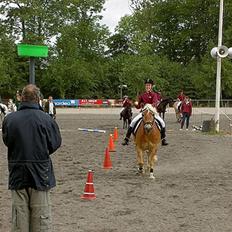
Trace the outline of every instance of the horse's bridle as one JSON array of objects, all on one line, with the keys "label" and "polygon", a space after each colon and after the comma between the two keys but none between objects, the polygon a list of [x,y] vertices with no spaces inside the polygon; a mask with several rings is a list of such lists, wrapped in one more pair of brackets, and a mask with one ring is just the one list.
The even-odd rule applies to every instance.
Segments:
[{"label": "horse's bridle", "polygon": [[[148,111],[152,113],[153,119],[154,120],[145,122],[143,116],[142,118],[142,122],[143,120],[144,127],[146,127],[146,125],[150,125],[152,129],[155,119],[155,117],[154,113],[148,110]],[[144,117],[144,112],[146,111],[142,112],[142,117],[143,115]]]}]

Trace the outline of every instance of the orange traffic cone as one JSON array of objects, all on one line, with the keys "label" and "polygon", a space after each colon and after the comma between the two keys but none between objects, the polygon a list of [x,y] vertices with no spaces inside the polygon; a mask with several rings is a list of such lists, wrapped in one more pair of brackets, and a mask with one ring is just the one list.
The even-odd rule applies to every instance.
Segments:
[{"label": "orange traffic cone", "polygon": [[96,196],[94,192],[93,179],[93,171],[91,170],[88,171],[87,181],[85,187],[84,194],[80,197],[83,199],[92,200],[96,198]]},{"label": "orange traffic cone", "polygon": [[105,169],[111,169],[112,167],[112,163],[110,157],[110,155],[108,147],[105,149],[105,157],[103,165],[104,170]]},{"label": "orange traffic cone", "polygon": [[116,126],[114,129],[114,134],[113,138],[114,136],[113,140],[116,141],[118,140],[118,130]]},{"label": "orange traffic cone", "polygon": [[112,134],[110,134],[108,148],[109,148],[109,152],[115,152],[115,148],[113,140],[113,138]]}]

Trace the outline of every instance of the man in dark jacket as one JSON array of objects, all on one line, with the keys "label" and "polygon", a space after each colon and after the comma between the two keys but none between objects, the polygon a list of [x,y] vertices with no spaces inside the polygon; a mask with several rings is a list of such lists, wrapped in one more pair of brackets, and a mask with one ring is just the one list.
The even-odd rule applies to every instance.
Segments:
[{"label": "man in dark jacket", "polygon": [[56,185],[52,162],[49,156],[61,146],[61,135],[57,123],[49,115],[42,111],[39,102],[40,90],[34,85],[27,85],[22,92],[22,99],[19,110],[6,116],[3,122],[2,131],[3,142],[8,148],[9,189],[12,191],[12,231],[34,232],[35,231],[51,231],[51,206],[49,194],[49,190]]}]

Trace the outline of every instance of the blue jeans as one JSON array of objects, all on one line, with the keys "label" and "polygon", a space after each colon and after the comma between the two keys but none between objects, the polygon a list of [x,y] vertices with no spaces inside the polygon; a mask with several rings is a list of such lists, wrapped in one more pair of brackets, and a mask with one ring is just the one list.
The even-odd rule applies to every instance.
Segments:
[{"label": "blue jeans", "polygon": [[185,119],[186,121],[186,128],[187,130],[189,126],[190,114],[186,112],[183,112],[183,114],[181,124],[181,128],[182,130],[185,123]]}]

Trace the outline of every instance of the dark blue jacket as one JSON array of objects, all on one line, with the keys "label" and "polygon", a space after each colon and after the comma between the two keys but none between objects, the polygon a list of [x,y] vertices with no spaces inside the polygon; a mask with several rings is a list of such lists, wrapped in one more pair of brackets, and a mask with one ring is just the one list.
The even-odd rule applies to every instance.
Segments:
[{"label": "dark blue jacket", "polygon": [[8,149],[8,158],[9,180],[9,189],[16,190],[30,187],[41,191],[50,189],[56,185],[52,162],[49,155],[56,151],[61,146],[61,135],[57,123],[47,114],[40,109],[39,105],[25,102],[20,105],[19,111],[8,114],[4,119],[2,129],[3,140]]}]

